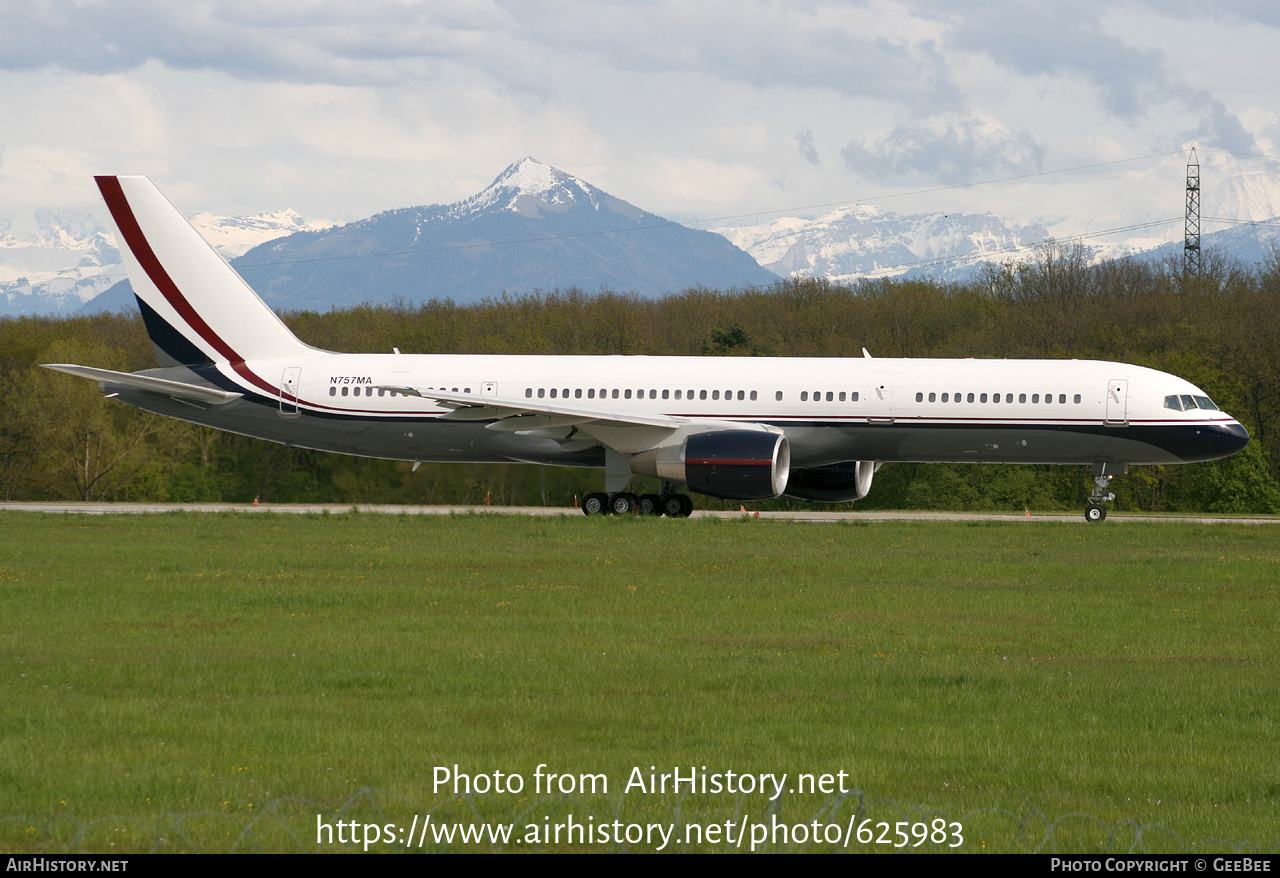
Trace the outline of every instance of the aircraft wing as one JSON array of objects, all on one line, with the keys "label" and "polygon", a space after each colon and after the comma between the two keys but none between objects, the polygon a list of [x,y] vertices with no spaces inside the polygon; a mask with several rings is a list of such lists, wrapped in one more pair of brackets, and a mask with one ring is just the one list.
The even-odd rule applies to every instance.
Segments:
[{"label": "aircraft wing", "polygon": [[689,419],[615,411],[603,408],[586,407],[551,401],[526,399],[519,400],[460,393],[434,389],[424,389],[386,386],[388,390],[434,400],[453,411],[441,417],[451,420],[483,420],[498,419],[488,428],[500,431],[516,431],[596,423],[604,425],[675,429],[692,423]]},{"label": "aircraft wing", "polygon": [[242,397],[242,393],[225,391],[213,388],[133,373],[124,373],[105,369],[69,364],[41,364],[46,368],[89,379],[118,386],[190,400],[218,405],[227,403]]},{"label": "aircraft wing", "polygon": [[633,454],[671,442],[676,435],[729,430],[776,430],[757,423],[675,417],[658,414],[645,414],[548,400],[509,399],[439,390],[386,386],[390,390],[437,401],[442,406],[453,410],[441,418],[455,420],[492,420],[487,430],[528,434],[564,442],[581,442],[583,435],[620,453]]}]

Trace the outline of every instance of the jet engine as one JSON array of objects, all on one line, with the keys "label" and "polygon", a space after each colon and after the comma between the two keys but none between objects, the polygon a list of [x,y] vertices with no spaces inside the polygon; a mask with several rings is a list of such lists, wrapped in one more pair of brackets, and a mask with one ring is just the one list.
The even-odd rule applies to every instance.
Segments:
[{"label": "jet engine", "polygon": [[850,461],[832,465],[793,471],[787,485],[785,494],[800,499],[818,502],[847,502],[862,499],[870,490],[874,474],[879,467],[876,461]]},{"label": "jet engine", "polygon": [[689,490],[721,498],[737,500],[762,500],[777,497],[787,489],[790,466],[789,444],[785,436],[768,431],[732,430],[691,434],[678,443],[631,455],[632,472],[686,484]]}]

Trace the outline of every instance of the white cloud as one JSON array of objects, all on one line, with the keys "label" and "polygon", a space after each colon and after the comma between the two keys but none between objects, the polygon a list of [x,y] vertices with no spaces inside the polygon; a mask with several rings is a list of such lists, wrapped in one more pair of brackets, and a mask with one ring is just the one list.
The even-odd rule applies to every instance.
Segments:
[{"label": "white cloud", "polygon": [[[1268,4],[1248,2],[1207,10],[1190,3],[1012,0],[959,4],[934,0],[809,1],[804,3],[544,0],[332,0],[199,0],[178,4],[153,0],[0,0],[0,181],[7,204],[60,204],[93,197],[89,172],[152,173],[186,209],[249,213],[291,206],[307,216],[349,219],[399,205],[458,199],[486,185],[507,163],[531,153],[658,213],[712,217],[887,195],[904,185],[940,185],[1163,152],[1189,142],[1241,152],[1260,152],[1280,138],[1273,115],[1276,85],[1264,74],[1242,77],[1231,59],[1269,57],[1280,15]],[[951,192],[958,210],[999,210],[1012,216],[1101,216],[1121,202],[1139,214],[1163,203],[1161,175],[1102,176],[1044,177],[1021,193],[1012,187]],[[1187,70],[1175,59],[1199,29],[1213,35]]]}]

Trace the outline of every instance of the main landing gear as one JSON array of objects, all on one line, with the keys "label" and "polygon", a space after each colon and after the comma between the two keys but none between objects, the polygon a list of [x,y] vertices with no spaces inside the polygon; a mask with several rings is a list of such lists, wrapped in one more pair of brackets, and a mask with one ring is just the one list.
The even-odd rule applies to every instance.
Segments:
[{"label": "main landing gear", "polygon": [[1127,464],[1094,463],[1093,467],[1094,473],[1094,487],[1090,497],[1090,501],[1085,510],[1085,517],[1088,522],[1100,522],[1106,519],[1106,509],[1102,504],[1113,501],[1116,496],[1108,489],[1116,471],[1127,474]]},{"label": "main landing gear", "polygon": [[632,478],[630,456],[606,446],[605,451],[605,492],[588,494],[581,507],[586,515],[617,514],[615,515],[634,514],[687,518],[693,510],[693,502],[687,495],[676,492],[677,482],[661,479],[658,494],[645,494],[638,496],[625,490]]},{"label": "main landing gear", "polygon": [[591,515],[618,514],[616,515],[635,514],[659,516],[665,515],[670,518],[687,518],[693,510],[693,502],[687,495],[678,493],[636,495],[628,492],[618,492],[613,494],[601,493],[593,493],[586,496],[582,505],[584,514]]}]

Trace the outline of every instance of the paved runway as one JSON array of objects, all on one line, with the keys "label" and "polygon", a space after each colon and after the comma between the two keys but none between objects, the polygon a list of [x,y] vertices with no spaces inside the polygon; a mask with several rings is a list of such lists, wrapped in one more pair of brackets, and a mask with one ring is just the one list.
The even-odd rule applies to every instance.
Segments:
[{"label": "paved runway", "polygon": [[[582,516],[582,510],[572,507],[435,506],[309,504],[143,503],[60,502],[0,502],[0,510],[55,513],[102,514],[153,514],[169,512],[311,514],[340,514],[356,510],[363,514],[416,515],[440,515],[486,513],[539,516]],[[865,511],[721,511],[697,510],[691,518],[738,518],[747,515],[761,519],[816,523],[847,521],[1059,521],[1086,524],[1083,512],[1067,513],[1058,512],[1038,514]],[[1110,514],[1103,524],[1129,522],[1193,522],[1197,523],[1275,525],[1280,524],[1280,517],[1235,517],[1138,515]]]}]

